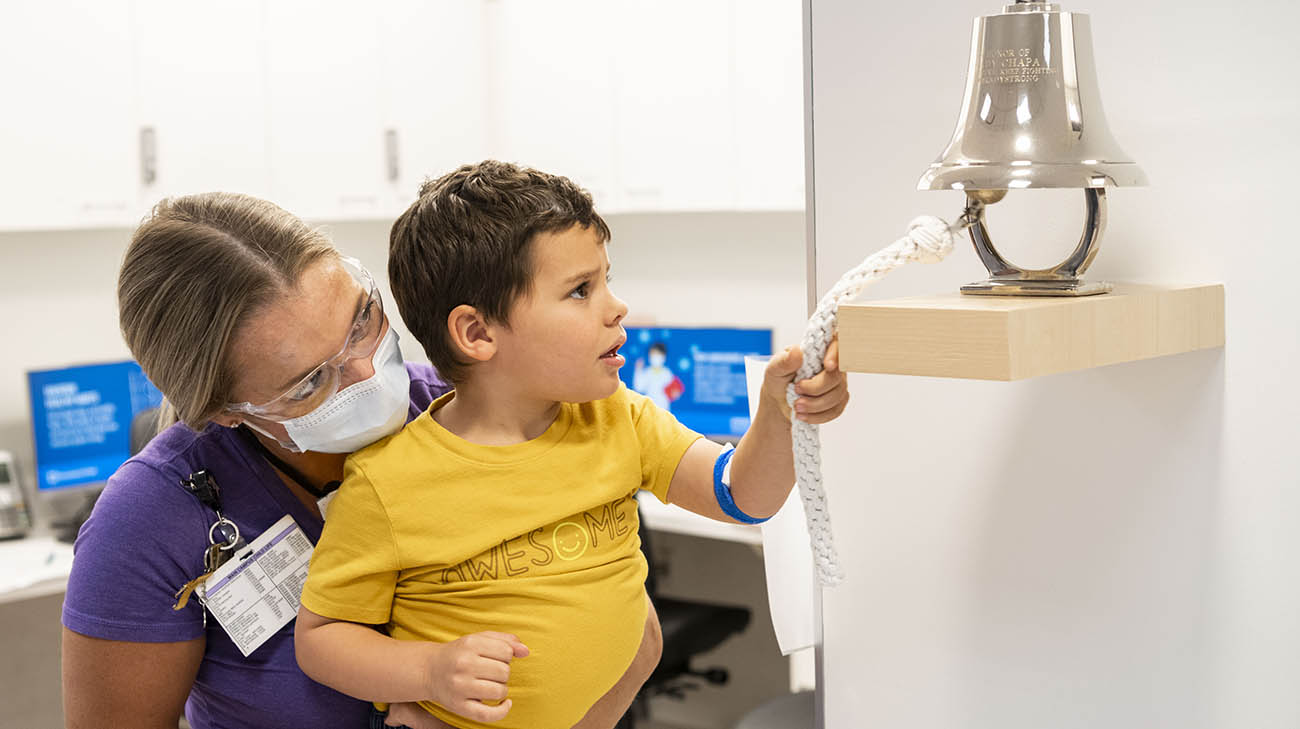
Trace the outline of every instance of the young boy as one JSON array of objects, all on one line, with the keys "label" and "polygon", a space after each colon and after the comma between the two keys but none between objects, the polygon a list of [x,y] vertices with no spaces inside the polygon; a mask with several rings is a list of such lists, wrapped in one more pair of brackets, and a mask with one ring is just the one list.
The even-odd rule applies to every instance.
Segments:
[{"label": "young boy", "polygon": [[[302,670],[320,682],[368,700],[415,701],[452,726],[569,729],[614,685],[638,649],[647,615],[645,560],[639,550],[635,493],[645,488],[661,500],[722,521],[757,521],[782,506],[794,481],[785,389],[802,361],[798,348],[774,356],[767,368],[761,401],[750,429],[734,453],[698,436],[645,398],[620,386],[626,305],[609,290],[608,227],[593,209],[590,196],[565,178],[490,161],[462,168],[422,187],[420,198],[394,223],[390,243],[390,280],[403,319],[453,390],[402,431],[352,456],[312,561],[295,637]],[[832,355],[823,374],[801,383],[797,413],[811,422],[825,422],[839,415],[849,395]],[[386,625],[390,639],[366,626]]]}]

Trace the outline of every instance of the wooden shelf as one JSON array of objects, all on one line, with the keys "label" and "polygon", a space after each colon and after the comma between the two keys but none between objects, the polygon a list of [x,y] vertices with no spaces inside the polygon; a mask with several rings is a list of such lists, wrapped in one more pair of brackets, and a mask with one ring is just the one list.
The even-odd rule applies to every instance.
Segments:
[{"label": "wooden shelf", "polygon": [[1224,346],[1224,290],[1221,284],[1176,286],[1117,284],[1112,294],[1075,298],[995,297],[948,294],[874,301],[860,300],[841,305],[838,322],[842,369],[852,372],[913,375],[992,380],[1014,380]]}]

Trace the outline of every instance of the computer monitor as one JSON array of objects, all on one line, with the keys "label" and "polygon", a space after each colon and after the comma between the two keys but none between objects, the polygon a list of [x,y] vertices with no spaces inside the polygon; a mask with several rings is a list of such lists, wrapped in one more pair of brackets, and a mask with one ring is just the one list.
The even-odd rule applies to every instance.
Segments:
[{"label": "computer monitor", "polygon": [[135,414],[161,405],[162,395],[148,380],[136,362],[127,361],[27,372],[35,450],[37,491],[45,493],[100,486],[131,456],[129,441],[131,424]]},{"label": "computer monitor", "polygon": [[750,423],[744,360],[747,355],[764,356],[772,354],[772,330],[768,328],[641,327],[628,326],[626,330],[628,341],[621,351],[628,361],[620,371],[620,378],[631,389],[641,393],[672,413],[686,427],[717,440],[734,441],[743,436]]}]

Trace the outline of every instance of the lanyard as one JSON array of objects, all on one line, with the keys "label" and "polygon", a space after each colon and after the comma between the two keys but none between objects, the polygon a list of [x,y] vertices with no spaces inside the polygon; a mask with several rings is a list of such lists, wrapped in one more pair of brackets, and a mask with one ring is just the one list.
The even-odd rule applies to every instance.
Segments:
[{"label": "lanyard", "polygon": [[268,462],[286,475],[305,490],[319,500],[333,492],[339,488],[341,481],[330,481],[320,488],[311,483],[302,473],[278,457],[267,448],[247,426],[240,425],[238,430],[245,439]]}]

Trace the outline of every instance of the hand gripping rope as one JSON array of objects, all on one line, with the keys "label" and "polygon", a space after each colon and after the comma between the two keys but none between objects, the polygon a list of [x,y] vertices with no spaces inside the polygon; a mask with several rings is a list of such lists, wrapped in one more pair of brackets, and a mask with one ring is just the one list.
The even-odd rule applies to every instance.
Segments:
[{"label": "hand gripping rope", "polygon": [[[900,265],[912,261],[927,263],[939,262],[952,250],[954,234],[974,222],[980,203],[970,203],[954,226],[932,216],[920,216],[910,223],[907,235],[868,258],[844,275],[822,299],[810,320],[801,343],[803,362],[795,377],[796,383],[822,372],[825,353],[835,334],[839,306],[858,295],[869,285]],[[828,505],[822,479],[819,426],[792,419],[792,440],[797,482],[804,507],[818,583],[822,586],[835,586],[844,578],[833,541]],[[797,398],[793,382],[787,387],[787,401],[792,407]]]}]

